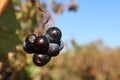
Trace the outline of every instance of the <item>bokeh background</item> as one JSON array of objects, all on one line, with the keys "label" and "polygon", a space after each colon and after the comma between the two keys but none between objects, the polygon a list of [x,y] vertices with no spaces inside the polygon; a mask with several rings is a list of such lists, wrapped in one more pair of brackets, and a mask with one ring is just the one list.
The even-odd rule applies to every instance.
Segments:
[{"label": "bokeh background", "polygon": [[[120,0],[99,0],[101,1],[93,0],[89,0],[91,1],[85,0],[39,0],[1,0],[0,5],[4,3],[1,1],[6,1],[5,3],[6,7],[0,7],[0,63],[0,80],[120,80],[120,40],[119,36],[120,32]],[[36,6],[39,2],[41,8],[51,13],[51,18],[49,22],[46,26],[47,27],[55,26],[61,29],[63,34],[62,38],[65,46],[58,56],[52,58],[48,64],[43,67],[38,67],[33,64],[32,59],[32,55],[25,53],[22,46],[25,38],[27,35],[32,33],[39,34],[41,33],[41,26],[44,22],[46,18],[44,14],[40,12]]]}]

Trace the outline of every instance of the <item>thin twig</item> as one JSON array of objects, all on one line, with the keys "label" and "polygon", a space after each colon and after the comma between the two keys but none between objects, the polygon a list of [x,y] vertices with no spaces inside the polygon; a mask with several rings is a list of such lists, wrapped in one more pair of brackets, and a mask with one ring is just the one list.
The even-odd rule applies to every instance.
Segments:
[{"label": "thin twig", "polygon": [[46,11],[40,7],[40,2],[38,2],[37,6],[39,10],[45,14],[46,16],[45,20],[41,26],[43,30],[43,32],[44,34],[45,26],[49,21],[50,19],[50,13],[47,11]]}]

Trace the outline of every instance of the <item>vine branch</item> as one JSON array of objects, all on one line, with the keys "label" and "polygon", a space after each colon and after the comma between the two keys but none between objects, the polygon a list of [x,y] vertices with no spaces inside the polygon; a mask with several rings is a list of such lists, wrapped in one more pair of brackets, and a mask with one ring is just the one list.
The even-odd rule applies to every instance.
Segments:
[{"label": "vine branch", "polygon": [[43,30],[43,32],[44,34],[45,26],[49,21],[50,19],[50,14],[47,10],[46,12],[43,8],[42,10],[42,7],[40,6],[40,2],[38,2],[37,6],[39,10],[39,11],[43,12],[46,16],[45,20],[41,26]]}]

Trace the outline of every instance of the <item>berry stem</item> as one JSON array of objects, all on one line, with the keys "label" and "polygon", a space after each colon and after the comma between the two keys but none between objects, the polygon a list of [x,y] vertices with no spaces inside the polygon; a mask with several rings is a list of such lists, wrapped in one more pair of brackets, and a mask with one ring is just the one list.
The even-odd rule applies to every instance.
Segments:
[{"label": "berry stem", "polygon": [[46,15],[46,19],[45,20],[41,26],[42,27],[42,31],[44,34],[45,26],[49,21],[50,19],[50,12],[46,11],[40,7],[40,2],[38,2],[37,5],[38,9]]}]

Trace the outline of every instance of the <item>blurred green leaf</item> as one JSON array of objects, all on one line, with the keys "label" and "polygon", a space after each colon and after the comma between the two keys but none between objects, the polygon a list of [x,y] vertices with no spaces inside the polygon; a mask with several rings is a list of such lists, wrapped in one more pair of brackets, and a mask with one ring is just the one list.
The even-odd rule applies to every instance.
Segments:
[{"label": "blurred green leaf", "polygon": [[20,4],[21,2],[21,0],[13,0],[11,1],[15,4]]},{"label": "blurred green leaf", "polygon": [[15,14],[14,9],[11,2],[10,2],[2,15],[1,17],[0,15],[0,38],[1,36],[0,41],[0,56],[3,57],[1,56],[6,56],[6,54],[10,51],[14,51],[15,50],[15,46],[18,44],[19,40],[18,36],[15,34],[16,29],[19,29],[20,27],[20,25],[16,19],[16,18]]}]

